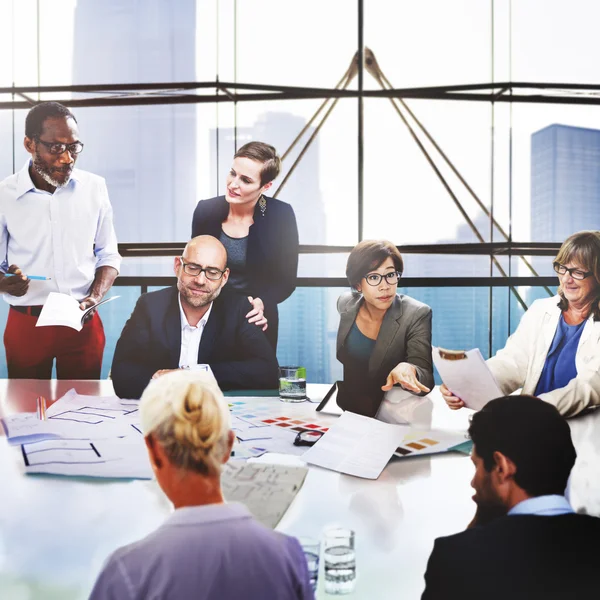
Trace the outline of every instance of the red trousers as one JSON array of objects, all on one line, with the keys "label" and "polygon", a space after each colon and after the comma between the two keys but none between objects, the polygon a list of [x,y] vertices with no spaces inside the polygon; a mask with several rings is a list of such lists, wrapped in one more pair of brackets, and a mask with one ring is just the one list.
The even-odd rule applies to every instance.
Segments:
[{"label": "red trousers", "polygon": [[8,314],[8,318],[4,334],[4,340],[9,378],[51,379],[53,360],[56,359],[57,379],[100,379],[103,353],[105,345],[105,335],[100,317],[97,312],[85,324],[80,332],[65,326],[36,327],[37,317],[19,312],[11,308]]}]

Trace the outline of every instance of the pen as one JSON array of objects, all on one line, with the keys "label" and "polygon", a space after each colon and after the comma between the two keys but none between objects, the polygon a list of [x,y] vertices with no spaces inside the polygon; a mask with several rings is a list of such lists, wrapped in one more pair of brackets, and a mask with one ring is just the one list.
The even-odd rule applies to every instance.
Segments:
[{"label": "pen", "polygon": [[[31,280],[40,280],[42,281],[51,280],[51,278],[42,276],[38,276],[26,275],[27,278]],[[15,276],[15,274],[13,273],[5,273],[4,276],[6,277]]]},{"label": "pen", "polygon": [[36,400],[37,404],[37,416],[39,420],[47,420],[46,409],[46,401],[45,397],[41,396],[38,396]]}]

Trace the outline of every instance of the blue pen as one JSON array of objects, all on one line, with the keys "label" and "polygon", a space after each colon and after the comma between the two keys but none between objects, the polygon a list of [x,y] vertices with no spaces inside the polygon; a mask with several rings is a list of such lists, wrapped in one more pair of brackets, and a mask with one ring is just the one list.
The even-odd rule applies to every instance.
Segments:
[{"label": "blue pen", "polygon": [[[51,278],[47,277],[26,275],[27,278],[31,280],[39,280],[44,281],[51,280]],[[13,273],[5,273],[4,276],[6,277],[15,276],[15,274]]]}]

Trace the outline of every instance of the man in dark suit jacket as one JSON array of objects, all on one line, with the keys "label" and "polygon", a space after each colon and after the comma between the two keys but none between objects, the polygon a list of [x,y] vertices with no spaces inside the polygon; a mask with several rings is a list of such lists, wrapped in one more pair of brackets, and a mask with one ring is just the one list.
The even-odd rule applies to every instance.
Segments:
[{"label": "man in dark suit jacket", "polygon": [[183,367],[192,368],[197,364],[209,364],[219,385],[223,390],[276,388],[278,384],[278,366],[274,351],[263,332],[247,320],[248,302],[244,296],[231,295],[221,297],[220,293],[228,278],[227,255],[222,243],[210,236],[199,236],[188,242],[182,257],[176,257],[174,266],[178,286],[142,295],[124,328],[116,347],[111,372],[115,391],[118,396],[128,398],[139,398],[149,381],[169,371]]},{"label": "man in dark suit jacket", "polygon": [[478,509],[473,527],[461,533],[436,540],[425,575],[426,587],[421,600],[453,599],[472,600],[574,600],[600,597],[600,519],[574,512],[563,494],[576,457],[568,425],[553,406],[531,396],[510,396],[493,400],[473,416],[469,432],[474,443],[472,458],[476,469],[472,484]]}]

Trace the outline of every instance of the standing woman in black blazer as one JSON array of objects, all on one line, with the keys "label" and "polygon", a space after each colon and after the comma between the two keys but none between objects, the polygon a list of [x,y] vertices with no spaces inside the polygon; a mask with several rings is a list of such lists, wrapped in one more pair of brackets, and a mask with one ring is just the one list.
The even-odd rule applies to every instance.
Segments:
[{"label": "standing woman in black blazer", "polygon": [[291,295],[296,286],[298,258],[298,232],[294,212],[289,204],[264,195],[280,172],[281,162],[273,146],[260,142],[249,142],[240,148],[234,156],[233,163],[226,180],[226,194],[199,202],[194,213],[192,227],[192,237],[204,234],[212,235],[221,241],[227,249],[230,278],[222,293],[236,293],[248,296],[249,305],[248,321],[262,327],[273,347],[277,346],[278,320],[278,305]]}]

